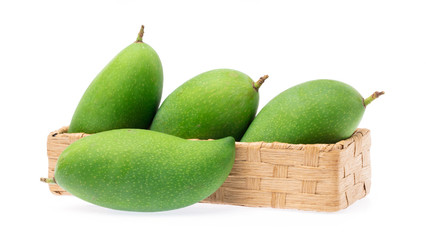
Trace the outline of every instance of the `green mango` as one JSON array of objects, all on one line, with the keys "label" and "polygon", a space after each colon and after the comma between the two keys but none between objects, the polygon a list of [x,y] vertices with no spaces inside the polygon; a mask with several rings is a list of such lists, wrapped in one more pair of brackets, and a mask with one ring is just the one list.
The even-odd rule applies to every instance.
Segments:
[{"label": "green mango", "polygon": [[255,82],[247,75],[238,71],[229,69],[218,69],[203,73],[187,81],[168,96],[163,102],[154,118],[150,129],[188,139],[216,139],[231,136],[238,140],[241,138],[256,114],[259,98],[258,90],[264,81],[268,76],[266,75],[256,82]]},{"label": "green mango", "polygon": [[73,143],[65,149],[58,159],[53,180],[46,180],[46,182],[54,182],[70,193],[84,200],[97,205],[113,209],[133,211],[161,211],[181,208],[199,202],[217,190],[227,178],[233,165],[235,154],[235,142],[232,137],[211,141],[198,141],[188,140],[153,131],[138,129],[118,129],[95,134],[81,139]]},{"label": "green mango", "polygon": [[123,50],[109,62],[107,66],[97,75],[85,92],[78,105],[73,116],[68,132],[71,133],[83,132],[88,133],[95,133],[112,129],[127,128],[148,128],[158,108],[161,99],[163,80],[163,72],[161,62],[156,52],[147,44],[142,42],[142,38],[144,29],[143,25],[136,41]]},{"label": "green mango", "polygon": [[306,82],[295,86],[281,93],[273,99],[261,110],[245,133],[241,141],[244,142],[256,142],[260,141],[269,142],[278,142],[298,144],[333,143],[350,137],[356,129],[363,116],[366,106],[373,100],[385,92],[376,92],[371,96],[364,100],[362,96],[352,87],[345,83],[333,80],[320,79]]}]

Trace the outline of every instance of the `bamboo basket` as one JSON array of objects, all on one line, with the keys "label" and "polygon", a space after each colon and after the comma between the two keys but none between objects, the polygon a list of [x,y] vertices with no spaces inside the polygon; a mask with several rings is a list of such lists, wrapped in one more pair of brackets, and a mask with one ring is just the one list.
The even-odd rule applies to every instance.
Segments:
[{"label": "bamboo basket", "polygon": [[[328,212],[342,210],[369,193],[371,183],[370,148],[371,142],[369,129],[357,129],[350,138],[334,144],[306,144],[266,143],[262,142],[246,143],[236,142],[236,159],[232,170],[229,176],[222,186],[214,193],[200,202],[257,207],[288,208],[304,210],[324,211]],[[67,133],[68,127],[64,127],[49,134],[47,142],[48,166],[48,177],[53,177],[57,160],[62,151],[73,142],[90,134],[80,133]],[[56,184],[49,184],[50,190],[54,195],[71,195]]]}]

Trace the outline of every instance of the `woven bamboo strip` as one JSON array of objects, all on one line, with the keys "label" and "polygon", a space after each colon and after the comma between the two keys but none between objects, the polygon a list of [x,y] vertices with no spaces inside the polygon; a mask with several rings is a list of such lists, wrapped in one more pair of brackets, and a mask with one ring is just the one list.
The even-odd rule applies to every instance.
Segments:
[{"label": "woven bamboo strip", "polygon": [[[301,144],[269,143],[260,142],[252,143],[236,142],[236,156],[233,168],[227,180],[218,190],[202,202],[258,207],[293,208],[305,210],[328,211],[336,211],[347,207],[354,202],[369,193],[371,183],[370,150],[371,143],[369,129],[358,129],[351,138],[339,142],[335,144],[313,144],[305,145]],[[48,140],[49,177],[53,177],[57,159],[62,151],[71,143],[88,135],[86,134],[66,134],[67,126],[49,134]],[[68,193],[56,185],[51,184],[50,189],[54,194],[63,195]]]},{"label": "woven bamboo strip", "polygon": [[287,194],[286,199],[286,204],[285,208],[291,208],[307,210],[324,211],[335,211],[339,210],[348,206],[345,200],[345,196],[326,195],[308,194]]}]

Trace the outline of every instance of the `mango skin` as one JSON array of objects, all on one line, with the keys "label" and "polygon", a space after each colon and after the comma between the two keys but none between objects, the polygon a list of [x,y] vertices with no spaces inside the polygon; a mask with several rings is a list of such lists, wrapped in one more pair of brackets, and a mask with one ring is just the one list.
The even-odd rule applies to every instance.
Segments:
[{"label": "mango skin", "polygon": [[163,82],[163,72],[161,62],[157,54],[148,44],[141,42],[135,42],[123,50],[113,59],[109,63],[96,77],[87,89],[80,101],[76,109],[69,127],[69,133],[76,133],[80,132],[93,133],[114,129],[125,128],[140,128],[145,129],[149,127],[158,108],[161,99]]},{"label": "mango skin", "polygon": [[217,190],[226,179],[232,168],[235,156],[235,142],[232,137],[211,141],[192,141],[152,131],[137,129],[122,129],[102,132],[81,139],[73,143],[63,151],[58,160],[55,172],[55,180],[57,184],[72,194],[84,200],[97,205],[113,209],[133,211],[162,211],[180,208],[199,202]]},{"label": "mango skin", "polygon": [[333,80],[321,79],[306,82],[295,86],[281,93],[269,102],[259,113],[254,120],[241,140],[243,142],[256,142],[260,141],[269,142],[278,142],[298,144],[331,143],[335,143],[339,141],[350,137],[356,129],[363,116],[365,109],[363,97],[352,87],[344,83]]},{"label": "mango skin", "polygon": [[196,76],[186,82],[169,95],[164,101],[158,111],[152,123],[150,129],[188,139],[217,139],[229,136],[234,137],[237,141],[241,138],[256,114],[259,100],[259,94],[253,87],[253,80],[245,74],[235,70],[229,69],[216,69]]}]

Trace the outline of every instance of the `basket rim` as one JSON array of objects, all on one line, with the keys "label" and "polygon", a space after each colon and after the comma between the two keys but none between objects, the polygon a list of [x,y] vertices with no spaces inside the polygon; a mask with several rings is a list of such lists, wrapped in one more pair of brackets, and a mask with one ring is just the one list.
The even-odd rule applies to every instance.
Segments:
[{"label": "basket rim", "polygon": [[[349,138],[339,141],[335,143],[327,144],[322,143],[312,144],[295,144],[276,142],[262,142],[264,141],[256,142],[235,142],[237,146],[259,145],[260,148],[280,149],[293,150],[304,150],[307,148],[312,148],[312,147],[320,149],[322,151],[327,152],[337,150],[342,150],[348,148],[353,142],[354,144],[356,138],[361,138],[370,133],[370,130],[365,128],[357,128],[354,132]],[[59,129],[54,131],[49,134],[49,137],[56,137],[57,135],[74,136],[78,138],[83,138],[81,137],[92,135],[85,133],[67,133],[69,126],[64,126]],[[193,140],[199,140],[197,139],[190,139]]]}]

